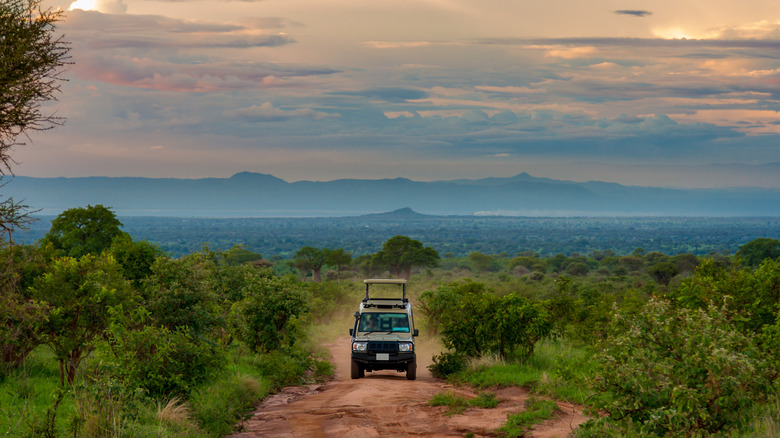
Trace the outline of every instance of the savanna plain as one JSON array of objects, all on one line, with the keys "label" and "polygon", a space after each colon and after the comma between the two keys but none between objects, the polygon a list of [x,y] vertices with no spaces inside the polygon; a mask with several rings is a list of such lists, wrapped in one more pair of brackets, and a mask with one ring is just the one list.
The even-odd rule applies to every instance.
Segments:
[{"label": "savanna plain", "polygon": [[[301,245],[293,254],[262,254],[240,245],[220,251],[208,247],[174,256],[152,241],[135,239],[108,207],[90,206],[68,210],[53,219],[45,235],[31,244],[3,244],[0,261],[3,282],[0,309],[0,435],[26,437],[482,436],[532,437],[770,437],[780,435],[780,404],[776,395],[780,381],[780,242],[771,236],[746,239],[728,250],[662,252],[649,245],[628,250],[607,245],[566,252],[541,252],[522,241],[513,250],[491,253],[468,250],[468,242],[453,243],[443,253],[420,235],[387,234],[375,251]],[[350,341],[347,334],[364,291],[364,278],[407,278],[417,328],[418,381],[407,381],[403,373],[376,370],[355,381],[348,376]]]}]

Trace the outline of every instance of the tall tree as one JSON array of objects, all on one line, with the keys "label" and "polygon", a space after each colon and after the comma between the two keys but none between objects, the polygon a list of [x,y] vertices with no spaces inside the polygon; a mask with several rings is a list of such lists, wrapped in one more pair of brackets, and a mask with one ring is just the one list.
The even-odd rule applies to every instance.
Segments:
[{"label": "tall tree", "polygon": [[55,33],[55,24],[62,19],[62,10],[40,10],[40,0],[3,0],[0,4],[0,84],[0,175],[10,171],[13,161],[10,155],[11,149],[23,143],[18,143],[17,138],[30,132],[50,129],[63,123],[63,119],[51,114],[47,114],[42,111],[42,104],[55,99],[55,95],[59,91],[62,73],[68,62],[69,45]]},{"label": "tall tree", "polygon": [[438,265],[439,253],[430,247],[423,247],[423,243],[405,236],[397,235],[385,242],[381,251],[374,255],[374,259],[389,269],[391,274],[402,278],[409,279],[411,275],[411,272],[414,267],[434,267]]},{"label": "tall tree", "polygon": [[329,265],[336,266],[337,270],[337,281],[340,282],[340,275],[343,269],[351,264],[352,260],[352,254],[348,252],[341,248],[331,250],[327,250],[325,262]]},{"label": "tall tree", "polygon": [[744,263],[749,266],[759,266],[766,258],[774,259],[780,256],[780,240],[768,238],[758,238],[741,246],[738,250],[736,254],[742,261]]},{"label": "tall tree", "polygon": [[327,250],[320,249],[308,246],[304,246],[297,251],[295,255],[295,266],[303,272],[312,271],[313,282],[321,282],[321,270],[327,254]]},{"label": "tall tree", "polygon": [[126,237],[126,233],[120,230],[121,223],[110,209],[98,204],[81,208],[74,208],[66,210],[54,219],[50,230],[43,239],[44,242],[51,242],[57,250],[62,250],[64,254],[73,257],[79,257],[86,254],[97,254],[110,247],[114,238],[121,236]]},{"label": "tall tree", "polygon": [[[43,11],[39,9],[40,0],[1,0],[0,5],[0,178],[8,173],[13,174],[12,167],[14,162],[10,154],[15,147],[24,144],[17,141],[20,135],[28,135],[29,131],[37,131],[49,129],[62,123],[62,118],[44,114],[41,109],[42,103],[55,99],[55,94],[59,91],[60,75],[67,63],[69,46],[61,37],[55,35],[55,23],[61,20],[62,11]],[[4,199],[0,194],[0,238],[7,238],[12,245],[12,232],[18,229],[25,229],[32,220],[29,207],[8,197]]]}]

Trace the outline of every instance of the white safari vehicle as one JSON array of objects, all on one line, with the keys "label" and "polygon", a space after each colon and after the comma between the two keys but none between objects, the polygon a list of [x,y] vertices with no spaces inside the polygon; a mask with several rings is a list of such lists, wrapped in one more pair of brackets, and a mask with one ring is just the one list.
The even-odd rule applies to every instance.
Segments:
[{"label": "white safari vehicle", "polygon": [[414,328],[414,323],[411,305],[406,297],[406,279],[365,279],[364,283],[366,287],[366,294],[355,314],[354,327],[348,331],[352,337],[351,348],[351,379],[357,379],[365,376],[365,372],[380,370],[393,370],[406,373],[407,380],[415,380],[417,368],[414,337],[418,336],[418,330]]}]

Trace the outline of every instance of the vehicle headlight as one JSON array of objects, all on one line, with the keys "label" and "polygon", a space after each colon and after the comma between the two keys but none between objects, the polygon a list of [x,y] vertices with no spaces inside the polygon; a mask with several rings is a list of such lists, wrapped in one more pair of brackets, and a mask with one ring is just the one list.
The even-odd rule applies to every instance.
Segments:
[{"label": "vehicle headlight", "polygon": [[352,345],[352,351],[363,352],[367,351],[367,342],[353,342]]},{"label": "vehicle headlight", "polygon": [[414,351],[414,344],[409,342],[400,342],[399,345],[399,352],[410,352]]}]

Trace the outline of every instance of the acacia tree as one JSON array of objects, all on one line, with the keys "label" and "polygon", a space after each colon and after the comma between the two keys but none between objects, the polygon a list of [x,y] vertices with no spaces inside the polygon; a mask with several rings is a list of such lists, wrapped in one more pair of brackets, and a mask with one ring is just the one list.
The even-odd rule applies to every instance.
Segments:
[{"label": "acacia tree", "polygon": [[331,250],[327,250],[326,255],[325,262],[329,265],[336,266],[337,270],[337,281],[340,282],[340,275],[343,269],[348,266],[352,263],[352,254],[341,248]]},{"label": "acacia tree", "polygon": [[430,247],[423,247],[423,243],[405,236],[397,235],[387,241],[383,246],[382,250],[375,254],[374,259],[379,264],[383,265],[389,268],[391,274],[409,280],[413,267],[436,267],[440,258],[437,251]]},{"label": "acacia tree", "polygon": [[307,271],[311,270],[314,283],[315,282],[321,282],[321,271],[322,267],[325,262],[328,251],[327,249],[320,249],[308,246],[304,246],[297,251],[295,255],[295,266],[305,273]]},{"label": "acacia tree", "polygon": [[14,147],[23,144],[18,142],[18,137],[32,131],[48,130],[63,123],[63,119],[52,114],[44,113],[42,107],[43,103],[53,100],[60,89],[61,75],[68,62],[69,45],[55,31],[55,24],[62,19],[62,10],[40,10],[40,0],[3,0],[0,4],[0,84],[0,175],[11,171],[12,159],[9,154]]}]

